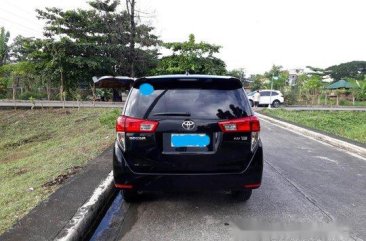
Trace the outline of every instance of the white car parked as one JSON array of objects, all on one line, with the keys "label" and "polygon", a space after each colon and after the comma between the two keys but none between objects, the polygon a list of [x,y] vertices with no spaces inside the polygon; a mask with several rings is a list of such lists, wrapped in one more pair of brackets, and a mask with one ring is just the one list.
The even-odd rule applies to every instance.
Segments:
[{"label": "white car parked", "polygon": [[[271,106],[277,108],[282,104],[284,103],[284,99],[283,95],[280,91],[274,90],[259,90],[260,95],[259,104],[260,105],[269,105],[271,102]],[[252,106],[253,107],[254,105],[253,96],[256,91],[252,92],[251,91],[248,95],[248,99],[249,99]]]}]

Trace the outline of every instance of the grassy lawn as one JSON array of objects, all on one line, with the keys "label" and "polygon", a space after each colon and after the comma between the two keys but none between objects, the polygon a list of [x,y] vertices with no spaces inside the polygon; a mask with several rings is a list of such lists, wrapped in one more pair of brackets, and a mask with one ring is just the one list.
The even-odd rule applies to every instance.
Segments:
[{"label": "grassy lawn", "polygon": [[278,109],[272,110],[265,109],[260,112],[276,117],[306,126],[312,128],[320,130],[329,133],[342,137],[350,139],[362,143],[366,144],[366,112],[357,111],[287,111],[282,109]]},{"label": "grassy lawn", "polygon": [[20,110],[0,110],[0,219],[0,234],[2,233],[40,202],[45,199],[60,186],[66,177],[74,174],[91,159],[95,157],[112,144],[114,139],[114,121],[119,112],[119,109],[105,109],[96,108],[92,109],[78,109]]}]

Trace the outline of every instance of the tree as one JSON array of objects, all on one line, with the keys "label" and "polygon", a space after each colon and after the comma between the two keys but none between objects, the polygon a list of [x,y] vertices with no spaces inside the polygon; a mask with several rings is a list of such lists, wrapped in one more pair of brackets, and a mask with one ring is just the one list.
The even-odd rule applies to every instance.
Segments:
[{"label": "tree", "polygon": [[321,77],[317,75],[313,75],[308,78],[308,79],[304,84],[303,86],[305,90],[310,91],[308,92],[312,95],[315,95],[319,93],[320,87],[322,87]]},{"label": "tree", "polygon": [[7,30],[6,32],[4,27],[1,27],[0,30],[0,66],[4,65],[8,59],[9,56],[8,55],[9,49],[8,44],[7,46],[10,36],[10,34]]},{"label": "tree", "polygon": [[343,63],[341,64],[332,66],[327,68],[326,70],[330,72],[331,77],[335,79],[337,81],[341,79],[349,77],[361,80],[364,79],[364,75],[366,74],[366,61],[353,61],[351,62]]},{"label": "tree", "polygon": [[268,80],[264,75],[258,74],[254,76],[253,81],[251,84],[251,90],[254,91],[262,89],[264,86],[264,85]]},{"label": "tree", "polygon": [[266,72],[265,72],[264,76],[268,79],[270,80],[268,84],[267,88],[271,88],[271,83],[273,80],[273,89],[284,91],[283,90],[289,77],[289,75],[288,71],[284,70],[283,71],[283,67],[279,65],[273,65],[270,71]]},{"label": "tree", "polygon": [[151,66],[155,66],[158,54],[157,46],[160,42],[157,36],[151,33],[154,28],[136,21],[135,10],[135,0],[127,1],[126,6],[127,10],[118,11],[119,1],[107,0],[94,0],[89,3],[92,8],[91,10],[69,10],[65,11],[57,8],[47,8],[44,10],[37,10],[40,19],[46,20],[47,22],[45,35],[51,39],[57,39],[61,37],[67,38],[72,42],[74,53],[68,56],[75,65],[84,70],[80,75],[80,81],[90,80],[93,75],[146,75]]},{"label": "tree", "polygon": [[54,84],[58,79],[60,90],[60,96],[64,91],[71,95],[71,90],[78,86],[88,86],[91,80],[92,76],[113,75],[136,76],[147,75],[151,69],[157,65],[158,57],[158,52],[157,48],[160,41],[156,35],[152,34],[154,27],[140,23],[135,15],[135,0],[126,1],[126,10],[119,11],[120,2],[115,0],[94,0],[89,2],[92,9],[63,10],[58,8],[47,8],[44,10],[37,10],[38,18],[46,21],[44,36],[48,39],[43,40],[43,45],[38,53],[48,53],[48,55],[43,55],[43,61],[47,56],[49,61],[45,64],[44,73],[49,75]]},{"label": "tree", "polygon": [[182,42],[175,42],[165,43],[162,45],[173,53],[171,55],[163,57],[160,61],[157,67],[153,72],[156,74],[183,74],[187,72],[194,74],[211,74],[222,75],[226,73],[226,66],[224,62],[220,59],[214,56],[215,53],[219,53],[221,46],[216,45],[203,42],[196,43],[195,36],[191,34],[188,41]]},{"label": "tree", "polygon": [[227,75],[235,77],[239,79],[243,82],[245,81],[245,69],[243,68],[238,68],[240,69],[235,69],[231,70],[226,73]]}]

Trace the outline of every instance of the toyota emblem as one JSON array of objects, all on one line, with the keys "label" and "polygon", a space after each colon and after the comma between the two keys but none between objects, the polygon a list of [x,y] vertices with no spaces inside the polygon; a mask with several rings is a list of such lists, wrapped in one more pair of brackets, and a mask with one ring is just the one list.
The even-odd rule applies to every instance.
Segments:
[{"label": "toyota emblem", "polygon": [[187,120],[182,123],[182,127],[186,130],[193,130],[195,126],[195,123],[194,122],[190,120]]}]

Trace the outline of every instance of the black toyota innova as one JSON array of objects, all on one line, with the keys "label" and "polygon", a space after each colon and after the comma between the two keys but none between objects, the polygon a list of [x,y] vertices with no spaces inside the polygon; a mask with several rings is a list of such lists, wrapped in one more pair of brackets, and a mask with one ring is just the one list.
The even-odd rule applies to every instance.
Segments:
[{"label": "black toyota innova", "polygon": [[263,165],[263,157],[262,144],[260,138],[260,124],[258,118],[254,115],[240,80],[232,77],[203,75],[169,75],[139,78],[134,81],[121,116],[117,118],[116,127],[117,137],[114,148],[113,164],[115,187],[121,189],[126,202],[135,201],[141,191],[187,190],[223,190],[230,191],[234,197],[244,201],[249,199],[253,189],[259,188],[261,184]]}]

